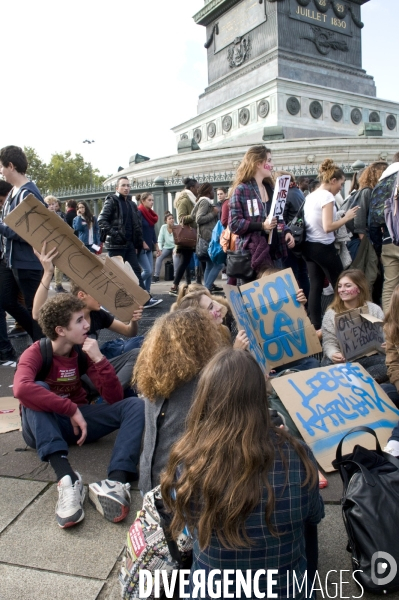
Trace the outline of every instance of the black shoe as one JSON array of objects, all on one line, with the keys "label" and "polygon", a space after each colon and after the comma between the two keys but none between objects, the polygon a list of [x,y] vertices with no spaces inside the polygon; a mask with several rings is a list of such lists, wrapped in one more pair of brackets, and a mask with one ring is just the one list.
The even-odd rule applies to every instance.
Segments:
[{"label": "black shoe", "polygon": [[2,364],[10,362],[14,362],[17,358],[15,350],[12,347],[10,350],[2,351],[0,351],[0,364]]},{"label": "black shoe", "polygon": [[28,335],[26,331],[19,326],[15,327],[14,327],[8,331],[8,336],[9,338],[13,338],[22,337]]},{"label": "black shoe", "polygon": [[67,290],[64,289],[61,283],[60,285],[56,285],[55,288],[54,287],[56,293],[68,293]]},{"label": "black shoe", "polygon": [[211,288],[210,287],[210,292],[213,293],[222,292],[224,291],[222,287],[217,286],[213,284]]},{"label": "black shoe", "polygon": [[156,283],[160,281],[158,280],[161,279],[157,276],[153,276],[152,281],[152,283]]},{"label": "black shoe", "polygon": [[172,286],[172,287],[169,291],[169,295],[176,296],[177,298],[178,294],[178,287],[176,286]]}]

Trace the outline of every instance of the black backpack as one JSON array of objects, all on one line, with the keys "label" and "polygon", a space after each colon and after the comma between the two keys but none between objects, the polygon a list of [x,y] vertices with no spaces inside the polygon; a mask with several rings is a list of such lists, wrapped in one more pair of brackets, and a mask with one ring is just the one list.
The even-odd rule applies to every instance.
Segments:
[{"label": "black backpack", "polygon": [[[45,381],[47,376],[50,371],[53,359],[53,350],[50,338],[41,338],[39,344],[40,351],[43,359],[43,362],[40,370],[35,377],[35,381]],[[83,351],[81,346],[75,344],[74,348],[78,355],[78,368],[80,377],[86,373],[88,366],[87,355]]]},{"label": "black backpack", "polygon": [[[399,591],[399,574],[397,566],[399,562],[399,537],[398,533],[399,511],[399,459],[382,451],[376,433],[368,427],[359,426],[352,429],[343,437],[338,446],[333,466],[338,469],[343,483],[343,495],[341,501],[344,522],[348,537],[348,551],[351,552],[353,569],[357,571],[355,577],[367,592],[380,595]],[[372,450],[356,445],[352,453],[342,457],[342,445],[345,438],[352,433],[362,431],[372,434],[376,439],[376,450]]]}]

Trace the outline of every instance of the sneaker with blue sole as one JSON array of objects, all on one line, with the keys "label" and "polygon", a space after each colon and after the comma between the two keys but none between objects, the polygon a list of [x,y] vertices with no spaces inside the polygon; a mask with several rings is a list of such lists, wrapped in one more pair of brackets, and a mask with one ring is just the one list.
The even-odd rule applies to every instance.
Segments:
[{"label": "sneaker with blue sole", "polygon": [[163,302],[163,300],[154,298],[151,297],[146,303],[143,307],[143,309],[146,309],[154,307],[162,302]]},{"label": "sneaker with blue sole", "polygon": [[129,513],[130,507],[130,483],[123,484],[119,482],[106,479],[89,485],[89,502],[108,520],[115,523],[121,521],[126,518]]}]

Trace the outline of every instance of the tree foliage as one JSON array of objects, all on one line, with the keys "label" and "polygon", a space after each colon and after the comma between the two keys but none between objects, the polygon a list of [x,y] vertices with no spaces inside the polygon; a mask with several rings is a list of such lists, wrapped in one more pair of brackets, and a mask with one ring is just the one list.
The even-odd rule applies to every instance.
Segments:
[{"label": "tree foliage", "polygon": [[43,193],[56,192],[59,188],[82,187],[89,185],[100,185],[107,177],[101,176],[98,169],[93,168],[92,164],[84,161],[83,155],[79,154],[72,155],[70,151],[52,154],[49,164],[44,163],[33,148],[25,146],[24,150],[27,156],[28,162],[28,169],[27,174],[36,184]]}]

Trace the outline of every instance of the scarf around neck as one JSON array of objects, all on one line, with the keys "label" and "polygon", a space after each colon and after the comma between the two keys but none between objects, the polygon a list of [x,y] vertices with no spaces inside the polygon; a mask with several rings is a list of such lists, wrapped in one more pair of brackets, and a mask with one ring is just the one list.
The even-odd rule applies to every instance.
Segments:
[{"label": "scarf around neck", "polygon": [[147,208],[142,204],[138,205],[138,209],[151,226],[153,226],[157,223],[158,219],[158,215],[151,209]]}]

